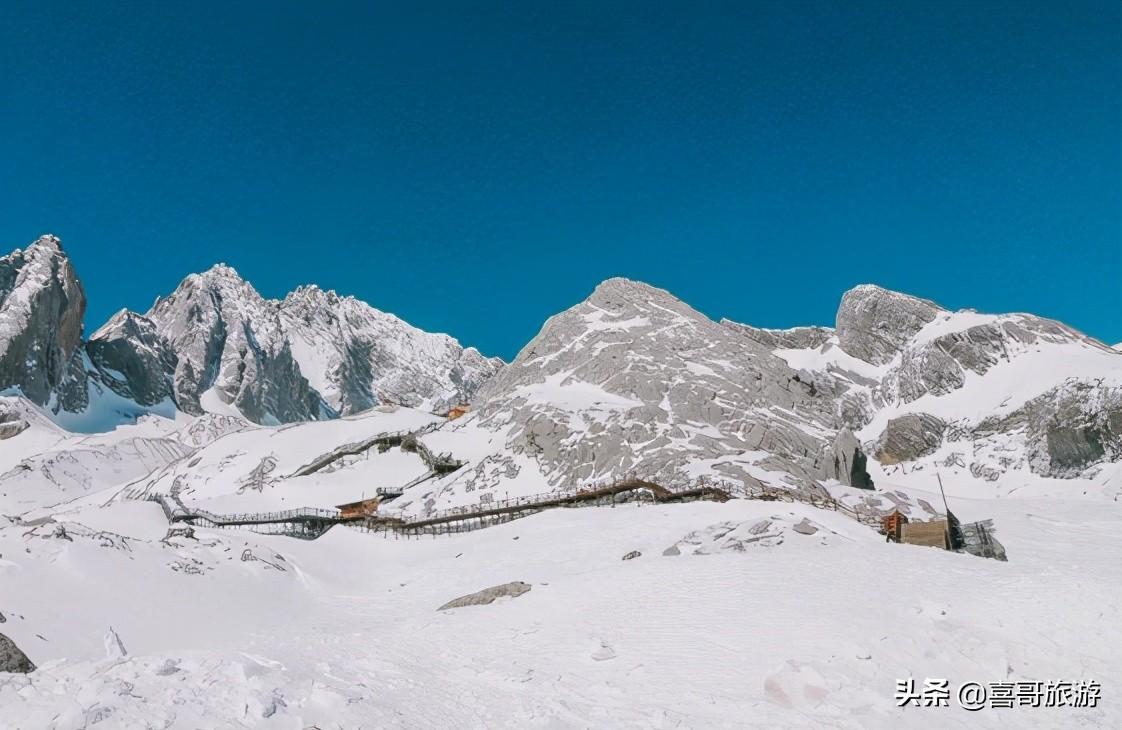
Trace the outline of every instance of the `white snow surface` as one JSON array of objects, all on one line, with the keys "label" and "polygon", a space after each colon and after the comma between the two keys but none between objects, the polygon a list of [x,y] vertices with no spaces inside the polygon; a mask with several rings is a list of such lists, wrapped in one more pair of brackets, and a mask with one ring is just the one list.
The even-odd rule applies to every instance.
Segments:
[{"label": "white snow surface", "polygon": [[[1115,678],[1122,676],[1119,576],[1118,503],[1076,499],[958,500],[961,518],[995,517],[1012,561],[1003,563],[921,547],[891,545],[857,522],[803,505],[747,502],[557,510],[474,533],[425,540],[394,540],[338,528],[313,542],[219,530],[160,542],[166,522],[155,504],[124,503],[79,511],[62,521],[68,538],[55,537],[59,525],[0,528],[0,609],[8,619],[2,628],[41,668],[31,675],[0,675],[0,710],[6,728],[135,727],[419,728],[534,727],[859,728],[1118,727],[1122,714]],[[1099,708],[985,710],[897,708],[892,695],[898,678],[929,676],[959,682],[1095,678],[1105,683]],[[435,608],[460,595],[517,579],[532,585],[529,594],[487,605],[437,612]],[[129,654],[107,658],[102,640],[111,626]],[[811,536],[792,531],[803,520],[817,531]]]}]

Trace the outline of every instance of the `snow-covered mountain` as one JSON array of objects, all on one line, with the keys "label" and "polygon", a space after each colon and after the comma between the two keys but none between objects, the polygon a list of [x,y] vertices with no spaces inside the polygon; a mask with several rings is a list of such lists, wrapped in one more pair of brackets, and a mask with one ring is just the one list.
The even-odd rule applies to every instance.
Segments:
[{"label": "snow-covered mountain", "polygon": [[632,474],[668,485],[688,484],[704,476],[751,484],[780,484],[792,489],[811,488],[817,480],[830,480],[859,487],[871,487],[864,465],[865,457],[840,417],[833,391],[816,388],[761,344],[734,329],[714,322],[663,290],[624,279],[612,279],[600,284],[588,299],[548,320],[540,333],[478,395],[474,413],[424,438],[436,448],[470,460],[470,468],[439,481],[421,503],[443,505],[577,486]]},{"label": "snow-covered mountain", "polygon": [[972,311],[950,312],[929,301],[865,284],[844,295],[835,326],[765,330],[728,321],[714,322],[664,291],[622,278],[603,282],[587,300],[552,318],[518,356],[479,392],[473,413],[423,437],[432,448],[468,461],[468,468],[411,488],[399,505],[418,512],[594,484],[631,474],[675,486],[706,478],[814,491],[830,483],[867,488],[879,479],[889,488],[906,472],[938,469],[976,485],[1002,481],[1002,489],[1013,490],[1058,478],[1106,489],[1122,456],[1122,355],[1060,323],[1025,314],[983,315]]},{"label": "snow-covered mountain", "polygon": [[951,312],[929,301],[866,285],[846,293],[838,313],[836,332],[815,347],[778,347],[772,351],[805,374],[803,379],[834,390],[845,404],[841,412],[867,449],[889,472],[940,467],[992,482],[1011,470],[1044,477],[1067,478],[1092,475],[1102,465],[1120,460],[1122,452],[1122,353],[1061,323],[1027,314],[988,315],[969,310]]},{"label": "snow-covered mountain", "polygon": [[[908,676],[1028,683],[1116,676],[1122,671],[1122,634],[1111,619],[1119,610],[1122,354],[1055,322],[1028,315],[980,315],[865,285],[844,295],[835,326],[772,330],[709,319],[665,291],[624,279],[606,280],[586,299],[550,319],[512,363],[486,378],[489,361],[354,301],[308,287],[280,301],[265,300],[226,266],[190,278],[146,315],[122,312],[71,353],[67,372],[34,403],[13,389],[0,402],[0,638],[0,654],[41,667],[30,675],[0,673],[0,717],[15,727],[219,727],[236,717],[245,726],[741,727],[746,717],[763,727],[912,727],[923,708],[897,708],[891,688]],[[335,527],[315,541],[169,522],[151,496],[212,513],[271,513],[300,508],[327,510],[387,488],[404,493],[380,506],[379,515],[405,517],[588,485],[630,474],[673,488],[705,477],[805,494],[826,491],[845,503],[925,519],[943,508],[936,468],[962,521],[994,518],[1011,559],[1000,562],[911,545],[893,545],[850,514],[798,501],[611,503],[620,509],[554,509],[479,531],[421,539]],[[1099,707],[936,712],[929,721],[942,727],[1119,726],[1120,704],[1105,699]],[[76,434],[62,394],[86,393],[86,413],[105,406],[142,415],[98,434]],[[454,598],[514,581],[524,592],[489,604],[442,610]],[[443,392],[473,398],[471,413],[452,421],[432,413]],[[432,466],[432,453],[464,463],[446,474]]]},{"label": "snow-covered mountain", "polygon": [[151,412],[167,415],[176,411],[195,416],[210,412],[243,417],[256,423],[273,424],[335,418],[388,402],[438,411],[471,399],[480,386],[502,366],[498,358],[487,358],[446,335],[427,333],[357,300],[304,286],[281,301],[265,299],[230,267],[220,264],[203,273],[188,276],[171,295],[159,299],[145,315],[121,310],[83,344],[80,327],[86,303],[80,283],[57,238],[48,235],[0,260],[0,386],[52,411],[62,425],[81,430],[102,430]]},{"label": "snow-covered mountain", "polygon": [[357,413],[384,402],[440,412],[455,404],[469,402],[484,383],[503,366],[501,359],[484,357],[473,347],[465,348],[448,335],[423,332],[393,315],[380,311],[353,297],[343,297],[315,286],[297,288],[279,303],[278,310],[294,356],[302,372],[332,408],[343,414]]},{"label": "snow-covered mountain", "polygon": [[[16,388],[34,402],[43,405],[72,389],[64,387],[70,377],[75,354],[79,352],[86,299],[80,283],[57,238],[49,235],[37,239],[25,250],[19,249],[0,259],[0,390]],[[78,406],[82,404],[69,401],[62,406]]]}]

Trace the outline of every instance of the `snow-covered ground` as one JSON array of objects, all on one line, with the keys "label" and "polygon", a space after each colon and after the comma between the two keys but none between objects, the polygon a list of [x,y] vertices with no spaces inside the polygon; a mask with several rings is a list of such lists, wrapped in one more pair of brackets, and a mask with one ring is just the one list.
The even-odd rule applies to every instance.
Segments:
[{"label": "snow-covered ground", "polygon": [[[421,411],[398,407],[333,421],[274,427],[252,426],[232,415],[173,420],[152,417],[97,435],[70,434],[43,420],[0,446],[0,627],[40,668],[29,675],[0,674],[0,728],[479,728],[488,727],[823,728],[1121,727],[1122,613],[1122,469],[1108,463],[1091,478],[1055,481],[1016,470],[991,483],[950,467],[941,470],[951,507],[962,521],[994,518],[1008,563],[884,541],[874,530],[841,514],[798,503],[749,501],[557,509],[472,533],[418,539],[372,534],[338,526],[313,542],[241,531],[196,529],[193,537],[171,534],[161,507],[138,499],[158,492],[219,513],[338,505],[425,475],[419,456],[394,448],[349,455],[306,477],[293,472],[344,446],[440,421]],[[983,709],[896,707],[896,680],[930,678],[951,682],[1100,681],[1103,695],[1098,707]],[[473,469],[494,455],[503,435],[480,428],[470,416],[421,438],[433,452],[451,452]],[[933,470],[869,461],[882,500],[906,499],[915,507],[942,504]],[[512,581],[528,583],[529,593],[487,605],[436,611],[451,599]],[[531,456],[513,455],[522,476],[499,483],[532,494],[551,488]],[[432,485],[424,483],[390,505],[408,513],[430,509]],[[868,493],[832,485],[835,496],[867,498]],[[689,467],[700,476],[715,466],[701,459]]]},{"label": "snow-covered ground", "polygon": [[[85,510],[65,517],[66,540],[54,525],[0,528],[0,611],[8,618],[3,628],[41,668],[31,675],[0,675],[0,717],[8,728],[139,727],[767,727],[847,728],[1119,727],[1122,711],[1116,680],[1122,675],[1121,541],[1116,538],[1122,505],[1097,499],[964,500],[955,505],[963,519],[995,517],[1011,561],[1004,563],[919,547],[887,544],[872,531],[840,515],[797,504],[747,502],[557,510],[470,534],[415,540],[384,538],[339,527],[311,542],[226,531],[197,531],[196,539],[159,540],[167,526],[155,505],[126,503]],[[895,707],[895,680],[909,677],[975,681],[1095,679],[1104,683],[1098,709],[986,709]],[[519,598],[441,612],[435,610],[452,598],[508,581],[525,581],[533,590]],[[111,625],[130,654],[108,659],[102,640]]]}]

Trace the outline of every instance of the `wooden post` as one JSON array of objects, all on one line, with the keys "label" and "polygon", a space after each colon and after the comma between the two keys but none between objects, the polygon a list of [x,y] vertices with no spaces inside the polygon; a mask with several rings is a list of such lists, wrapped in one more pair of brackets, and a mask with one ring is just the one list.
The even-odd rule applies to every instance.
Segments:
[{"label": "wooden post", "polygon": [[947,502],[943,486],[939,472],[937,470],[936,475],[945,509],[945,517],[946,527],[944,533],[945,549],[950,550],[952,546],[950,533],[951,515]]}]

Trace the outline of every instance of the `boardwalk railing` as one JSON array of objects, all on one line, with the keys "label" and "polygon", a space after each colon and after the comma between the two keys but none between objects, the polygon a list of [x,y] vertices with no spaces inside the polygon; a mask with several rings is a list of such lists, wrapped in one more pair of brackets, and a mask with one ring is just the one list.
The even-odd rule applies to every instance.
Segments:
[{"label": "boardwalk railing", "polygon": [[[317,537],[335,524],[347,524],[374,532],[396,532],[409,535],[458,533],[478,529],[550,508],[612,504],[624,501],[663,503],[697,500],[726,501],[732,498],[806,503],[819,508],[837,511],[864,524],[879,527],[881,516],[874,511],[864,511],[842,504],[823,489],[815,490],[782,489],[755,483],[742,483],[705,479],[671,490],[633,474],[611,481],[496,501],[489,501],[433,512],[410,518],[380,515],[344,517],[338,510],[303,508],[277,512],[222,514],[187,507],[162,495],[154,495],[149,498],[159,503],[170,522],[187,522],[204,526],[241,528],[308,538]],[[400,492],[378,490],[384,499],[400,496]]]}]

